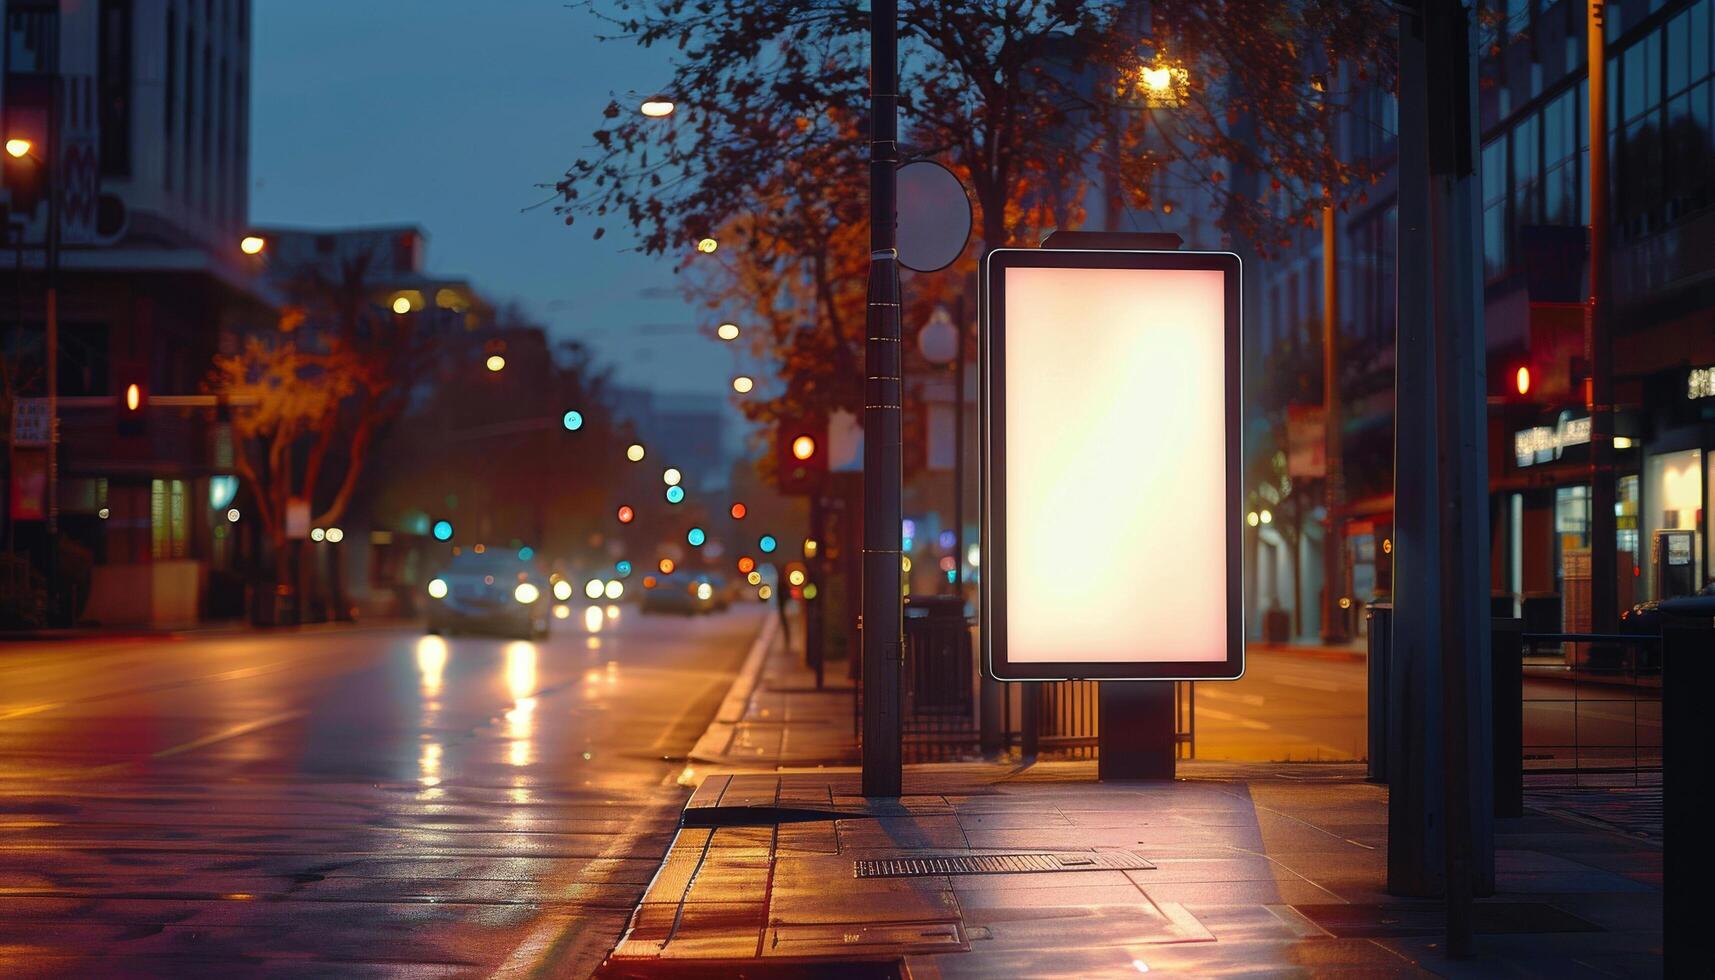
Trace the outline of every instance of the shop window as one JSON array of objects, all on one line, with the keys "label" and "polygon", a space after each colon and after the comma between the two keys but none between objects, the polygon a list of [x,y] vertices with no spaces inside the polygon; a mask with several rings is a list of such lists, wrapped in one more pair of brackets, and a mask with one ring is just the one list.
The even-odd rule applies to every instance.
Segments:
[{"label": "shop window", "polygon": [[[1656,531],[1682,529],[1700,530],[1705,522],[1702,510],[1702,481],[1704,477],[1704,462],[1698,449],[1652,455],[1645,461],[1641,511],[1643,515],[1641,533],[1643,598],[1659,598],[1652,557]],[[1702,547],[1700,542],[1693,550],[1694,555],[1701,555]]]},{"label": "shop window", "polygon": [[152,480],[151,485],[150,512],[151,542],[151,557],[155,560],[184,559],[189,556],[189,507],[187,486],[184,480]]}]

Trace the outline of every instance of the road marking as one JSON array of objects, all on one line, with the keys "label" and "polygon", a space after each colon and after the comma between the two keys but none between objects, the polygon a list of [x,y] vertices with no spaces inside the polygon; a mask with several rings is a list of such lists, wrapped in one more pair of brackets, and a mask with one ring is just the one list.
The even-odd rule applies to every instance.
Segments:
[{"label": "road marking", "polygon": [[303,710],[286,712],[249,722],[241,723],[207,736],[153,753],[150,758],[163,759],[198,749],[229,739],[300,717],[308,713]]},{"label": "road marking", "polygon": [[1274,679],[1276,683],[1285,686],[1313,690],[1325,693],[1336,693],[1343,690],[1343,686],[1332,682],[1312,680],[1282,676]]},{"label": "road marking", "polygon": [[1217,686],[1210,685],[1198,690],[1198,697],[1224,701],[1238,702],[1253,707],[1263,707],[1266,703],[1266,697],[1259,695],[1247,695],[1230,693]]},{"label": "road marking", "polygon": [[1262,731],[1273,730],[1271,725],[1216,709],[1199,706],[1196,710],[1198,715],[1222,721],[1230,722],[1251,730]]}]

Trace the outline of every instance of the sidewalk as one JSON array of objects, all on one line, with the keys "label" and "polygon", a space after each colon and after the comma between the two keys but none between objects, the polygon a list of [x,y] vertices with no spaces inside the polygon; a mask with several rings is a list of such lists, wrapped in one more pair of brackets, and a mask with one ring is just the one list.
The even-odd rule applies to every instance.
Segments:
[{"label": "sidewalk", "polygon": [[1533,809],[1524,819],[1500,821],[1497,834],[1499,894],[1479,904],[1479,959],[1454,963],[1440,954],[1440,902],[1397,899],[1385,893],[1386,790],[1362,781],[1361,765],[1181,762],[1178,782],[1096,783],[1094,762],[966,763],[908,766],[902,799],[864,800],[854,758],[850,691],[818,693],[773,636],[745,686],[734,688],[745,704],[686,773],[697,785],[674,843],[602,975],[616,977],[824,974],[837,960],[843,976],[1048,977],[1136,976],[1141,972],[1187,975],[1532,976],[1628,976],[1661,974],[1661,851],[1657,843]]}]

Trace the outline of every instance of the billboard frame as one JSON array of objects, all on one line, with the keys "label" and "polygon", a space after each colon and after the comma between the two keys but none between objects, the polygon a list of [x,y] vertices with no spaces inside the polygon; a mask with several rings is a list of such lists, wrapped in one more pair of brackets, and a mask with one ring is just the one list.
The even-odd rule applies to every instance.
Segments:
[{"label": "billboard frame", "polygon": [[[985,672],[996,681],[1105,680],[1236,680],[1244,674],[1244,620],[1242,574],[1242,268],[1239,256],[1230,252],[1167,251],[1136,249],[1091,249],[1003,248],[984,255],[981,281],[983,302],[979,355],[980,416],[979,487],[982,557],[979,602],[982,655]],[[1226,560],[1226,660],[1013,661],[1008,658],[1005,542],[1006,502],[1005,272],[1017,268],[1221,271],[1224,275],[1224,407],[1225,513],[1223,546]]]}]

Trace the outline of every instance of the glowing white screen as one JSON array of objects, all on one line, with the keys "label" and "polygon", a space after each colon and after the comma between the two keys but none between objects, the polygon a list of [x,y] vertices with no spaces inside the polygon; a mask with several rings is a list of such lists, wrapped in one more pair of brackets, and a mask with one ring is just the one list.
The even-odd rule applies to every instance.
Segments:
[{"label": "glowing white screen", "polygon": [[1228,655],[1226,470],[1224,275],[1221,271],[1013,268],[1004,271],[1005,330],[1006,656],[1010,662],[1225,661]]}]

